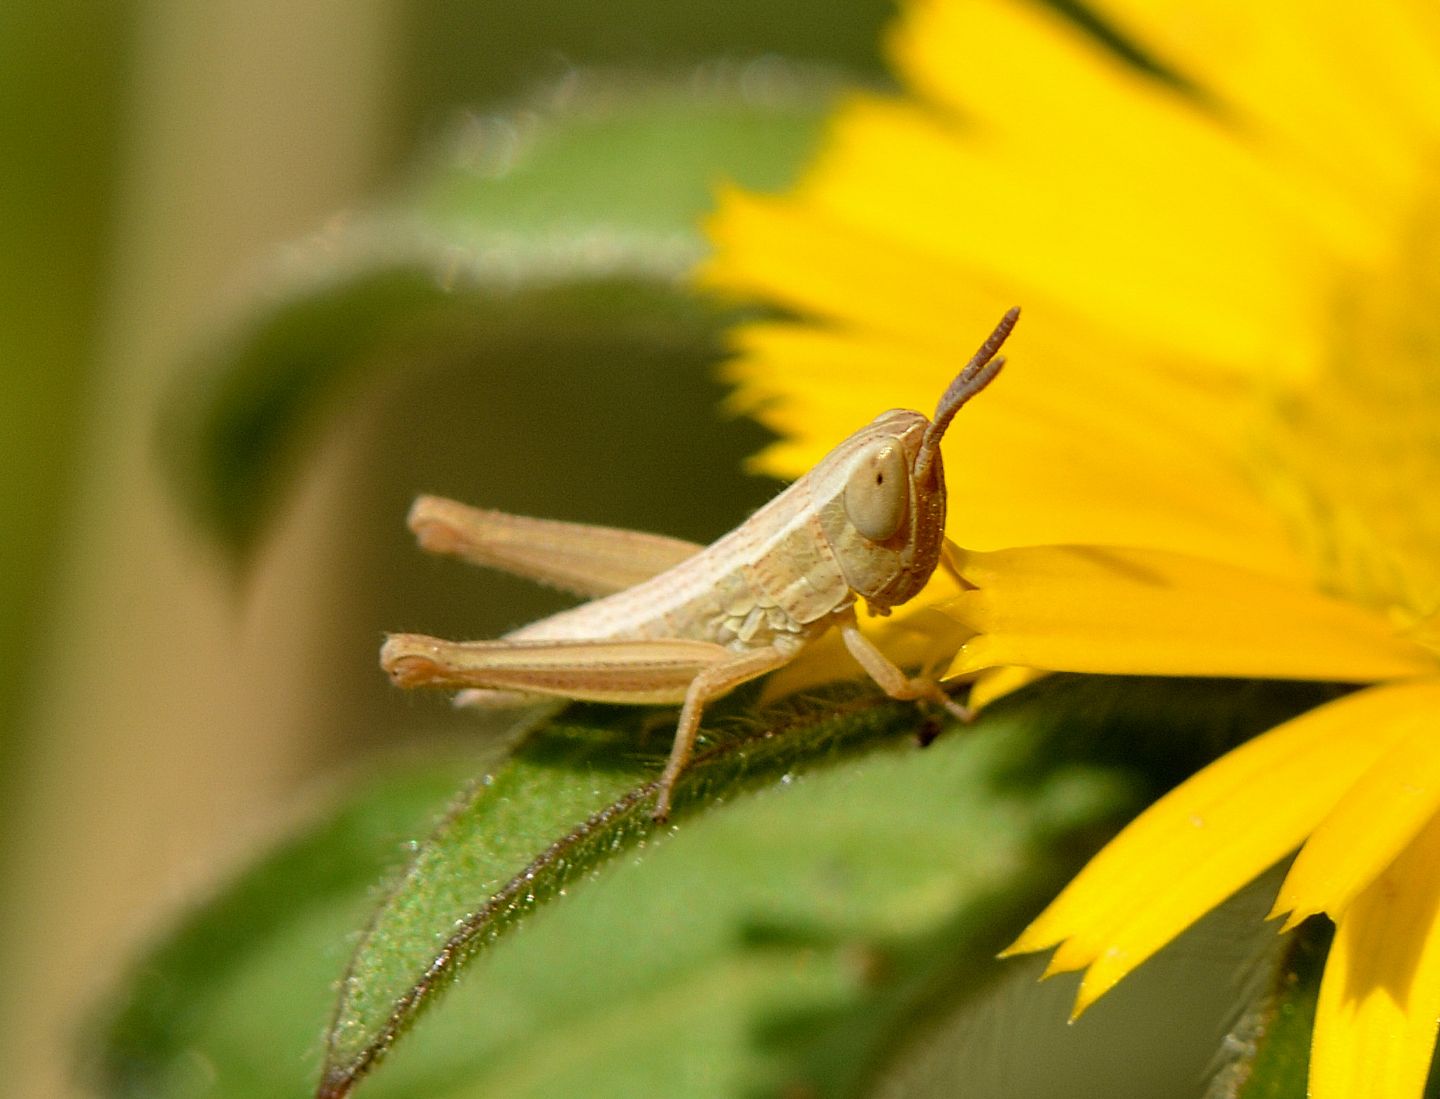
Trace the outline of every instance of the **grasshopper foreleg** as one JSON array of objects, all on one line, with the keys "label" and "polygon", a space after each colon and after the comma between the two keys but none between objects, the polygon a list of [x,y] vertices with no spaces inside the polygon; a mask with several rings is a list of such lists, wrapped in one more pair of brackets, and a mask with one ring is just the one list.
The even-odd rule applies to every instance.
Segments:
[{"label": "grasshopper foreleg", "polygon": [[959,720],[968,723],[973,716],[970,710],[950,697],[935,680],[923,677],[910,677],[879,650],[860,630],[853,613],[840,626],[842,638],[848,650],[865,671],[888,696],[900,700],[928,700],[939,704]]}]

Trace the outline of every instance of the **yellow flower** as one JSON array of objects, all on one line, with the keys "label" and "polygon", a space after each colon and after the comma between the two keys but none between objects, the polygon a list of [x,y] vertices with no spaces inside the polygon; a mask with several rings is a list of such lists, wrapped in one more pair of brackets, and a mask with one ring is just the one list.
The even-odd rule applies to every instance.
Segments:
[{"label": "yellow flower", "polygon": [[1013,365],[949,438],[950,533],[973,591],[937,590],[896,627],[914,633],[941,611],[957,622],[950,673],[975,677],[983,701],[1047,671],[1313,679],[1365,686],[1254,739],[1182,785],[1133,822],[1022,935],[1013,952],[1057,947],[1050,970],[1085,970],[1077,1012],[1243,883],[1299,848],[1274,908],[1288,923],[1323,912],[1338,924],[1320,995],[1310,1070],[1313,1097],[1419,1096],[1440,1017],[1440,7],[1426,1],[1104,0],[1094,7],[1111,30],[1155,64],[1141,68],[1046,6],[1024,0],[928,0],[911,3],[890,44],[910,93],[856,98],[840,110],[820,159],[786,196],[726,195],[713,222],[708,283],[787,307],[798,319],[750,325],[739,333],[741,402],[785,436],[761,463],[784,476],[799,474],[883,400],[923,410],[1005,306],[1020,301],[1027,315],[1008,349]]}]

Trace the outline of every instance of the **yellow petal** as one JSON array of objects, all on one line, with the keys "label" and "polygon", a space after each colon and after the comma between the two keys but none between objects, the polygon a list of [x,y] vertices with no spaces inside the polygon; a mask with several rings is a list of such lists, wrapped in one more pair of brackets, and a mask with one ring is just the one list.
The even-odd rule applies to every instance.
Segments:
[{"label": "yellow petal", "polygon": [[[1257,362],[1307,370],[1316,355],[1323,317],[1311,291],[1316,250],[1277,233],[1279,225],[1245,201],[1235,210],[1183,182],[1205,167],[1175,164],[1149,181],[1131,178],[1098,156],[1027,156],[1007,143],[975,139],[922,108],[887,100],[856,100],[839,119],[814,171],[795,192],[809,207],[914,254],[944,258],[975,273],[975,282],[1019,288],[1025,302],[1051,303],[1080,315],[1101,318],[1162,351],[1194,355],[1232,369],[1253,369]],[[1165,202],[1154,201],[1156,188],[1164,188]],[[1043,186],[1023,183],[1042,178]]]},{"label": "yellow petal", "polygon": [[1433,102],[1437,59],[1433,39],[1425,50],[1400,5],[1382,2],[1353,7],[1342,0],[1269,0],[1265,3],[1217,3],[1212,0],[1100,0],[1096,8],[1238,115],[1240,127],[1300,170],[1312,172],[1345,192],[1356,205],[1387,211],[1414,185],[1419,167],[1414,154],[1435,142],[1434,120],[1416,112],[1426,98]]},{"label": "yellow petal", "polygon": [[[924,0],[911,4],[892,37],[893,52],[911,84],[976,125],[981,140],[995,133],[1026,156],[1107,172],[1107,183],[1147,195],[1165,194],[1164,206],[1176,217],[1186,219],[1193,208],[1231,220],[1227,230],[1245,233],[1242,219],[1263,221],[1263,236],[1289,240],[1291,248],[1324,243],[1329,251],[1354,258],[1375,254],[1381,240],[1375,212],[1268,161],[1256,143],[1237,140],[1233,128],[1189,94],[1156,80],[1105,47],[1056,8],[1020,0]],[[1004,42],[1004,50],[974,49],[976,42]]]},{"label": "yellow petal", "polygon": [[1306,713],[1237,748],[1153,804],[1101,851],[1005,953],[1031,952],[1062,943],[1051,962],[1050,973],[1087,968],[1075,1009],[1078,1013],[1211,908],[1298,846],[1352,782],[1400,737],[1393,719],[1411,712],[1417,695],[1409,688],[1389,687],[1360,692]]},{"label": "yellow petal", "polygon": [[1440,666],[1428,650],[1394,634],[1388,620],[1359,606],[1327,597],[1309,589],[1223,564],[1167,552],[1088,546],[1045,546],[984,553],[962,550],[961,572],[977,589],[962,593],[943,608],[978,635],[963,646],[949,672],[962,675],[994,666],[1019,665],[1065,671],[1119,674],[1229,676],[1367,682],[1435,674]]},{"label": "yellow petal", "polygon": [[[981,337],[1011,305],[1033,303],[1033,296],[1019,297],[1009,286],[981,285],[957,258],[917,252],[836,218],[796,197],[759,197],[729,187],[719,193],[717,209],[706,225],[716,252],[695,272],[698,283],[705,287],[766,299],[802,312],[841,321],[848,326],[890,335],[899,346],[926,347],[947,353],[957,367],[965,362]],[[1024,340],[1026,324],[1011,339]]]},{"label": "yellow petal", "polygon": [[1322,981],[1313,1033],[1309,1083],[1311,1099],[1419,1099],[1423,1092],[1440,1017],[1440,826],[1433,821],[1376,881],[1351,904],[1339,922]]},{"label": "yellow petal", "polygon": [[1369,886],[1434,816],[1440,805],[1440,687],[1440,679],[1421,685],[1400,688],[1411,701],[1409,711],[1395,715],[1394,722],[1406,735],[1353,785],[1305,844],[1282,884],[1273,913],[1290,912],[1287,928],[1320,911],[1340,920],[1354,897]]}]

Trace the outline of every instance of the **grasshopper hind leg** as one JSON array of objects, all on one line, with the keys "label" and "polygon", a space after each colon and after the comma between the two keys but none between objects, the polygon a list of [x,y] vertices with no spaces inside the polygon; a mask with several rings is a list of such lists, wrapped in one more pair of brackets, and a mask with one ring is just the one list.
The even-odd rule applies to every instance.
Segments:
[{"label": "grasshopper hind leg", "polygon": [[770,646],[738,653],[716,644],[681,638],[577,641],[516,639],[485,642],[450,642],[422,635],[390,634],[381,651],[381,664],[398,686],[460,689],[477,702],[488,703],[509,696],[573,699],[641,705],[683,702],[670,757],[659,781],[655,819],[668,817],[674,787],[692,754],[704,705],[741,684],[789,662],[794,652]]}]

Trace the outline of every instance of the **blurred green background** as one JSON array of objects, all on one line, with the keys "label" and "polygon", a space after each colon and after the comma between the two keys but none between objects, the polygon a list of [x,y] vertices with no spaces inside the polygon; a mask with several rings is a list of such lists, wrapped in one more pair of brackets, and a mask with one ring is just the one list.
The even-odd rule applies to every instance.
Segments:
[{"label": "blurred green background", "polygon": [[[711,353],[693,350],[685,377],[638,351],[631,362],[584,362],[575,332],[535,362],[437,371],[378,400],[361,385],[332,400],[298,486],[242,571],[180,506],[162,470],[167,404],[226,320],[244,309],[288,242],[396,190],[471,112],[510,108],[583,68],[613,67],[680,80],[700,61],[779,54],[882,80],[874,43],[891,7],[886,0],[773,4],[747,0],[496,3],[453,0],[247,1],[10,0],[0,7],[0,349],[0,482],[6,507],[0,530],[0,770],[4,784],[4,1065],[10,1095],[66,1094],[65,1062],[83,1006],[163,914],[250,849],[317,776],[415,716],[414,706],[388,695],[372,661],[384,626],[446,626],[481,635],[496,622],[452,595],[469,578],[417,558],[402,528],[404,499],[424,487],[505,506],[711,537],[769,491],[736,471],[760,433],[709,413],[722,391],[711,379]],[[636,390],[668,385],[671,417],[651,434],[604,416],[634,414]],[[608,398],[594,380],[605,371],[626,383]],[[534,371],[554,406],[535,410]],[[528,615],[499,588],[507,617]]]}]

